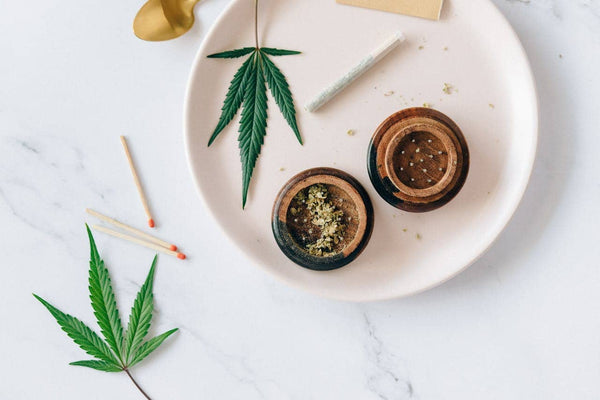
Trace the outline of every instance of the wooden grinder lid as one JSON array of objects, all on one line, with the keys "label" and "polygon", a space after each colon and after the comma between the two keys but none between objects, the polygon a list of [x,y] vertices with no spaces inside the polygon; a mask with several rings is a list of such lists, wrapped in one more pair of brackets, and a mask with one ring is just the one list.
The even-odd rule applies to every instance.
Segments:
[{"label": "wooden grinder lid", "polygon": [[464,184],[469,170],[469,152],[464,136],[456,124],[443,113],[429,108],[410,108],[398,112],[387,118],[376,130],[369,147],[368,169],[371,180],[376,190],[388,203],[402,210],[413,212],[424,212],[436,209],[446,204],[455,197]]}]

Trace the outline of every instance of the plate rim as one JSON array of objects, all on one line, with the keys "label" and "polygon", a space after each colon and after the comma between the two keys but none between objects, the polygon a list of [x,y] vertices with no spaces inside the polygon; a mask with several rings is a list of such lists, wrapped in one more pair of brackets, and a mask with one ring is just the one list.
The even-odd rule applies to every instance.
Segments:
[{"label": "plate rim", "polygon": [[212,210],[195,172],[191,141],[190,122],[192,117],[191,100],[198,67],[208,44],[214,36],[216,29],[232,10],[242,0],[234,0],[227,5],[213,23],[203,39],[194,57],[188,77],[184,101],[183,116],[183,132],[187,166],[197,193],[207,213],[222,233],[247,260],[270,276],[294,288],[325,298],[341,301],[361,303],[383,301],[410,297],[430,290],[447,282],[462,273],[480,259],[494,245],[513,218],[522,201],[530,182],[537,156],[539,137],[539,95],[531,63],[522,42],[515,30],[506,17],[491,0],[484,0],[488,7],[491,7],[506,31],[512,38],[521,59],[524,63],[524,71],[525,77],[530,86],[527,90],[531,95],[530,113],[532,114],[531,139],[531,149],[527,159],[528,163],[519,185],[515,185],[515,194],[511,204],[504,208],[504,216],[495,227],[491,235],[492,239],[461,267],[442,278],[422,287],[399,294],[383,294],[379,296],[353,297],[328,291],[316,290],[310,285],[304,285],[277,273],[262,265],[261,261],[238,245]]}]

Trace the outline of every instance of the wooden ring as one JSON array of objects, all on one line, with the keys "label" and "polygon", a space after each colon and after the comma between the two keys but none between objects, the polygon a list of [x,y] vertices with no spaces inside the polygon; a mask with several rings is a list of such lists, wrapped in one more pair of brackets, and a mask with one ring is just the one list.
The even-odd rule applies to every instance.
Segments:
[{"label": "wooden ring", "polygon": [[402,210],[413,212],[422,212],[434,210],[448,203],[457,195],[467,178],[469,167],[469,151],[464,136],[456,124],[443,113],[429,108],[409,108],[396,113],[389,117],[378,127],[369,145],[368,172],[375,189],[388,203]]},{"label": "wooden ring", "polygon": [[[302,267],[319,271],[326,271],[341,268],[356,259],[366,246],[372,233],[374,218],[372,205],[368,195],[360,183],[350,175],[340,170],[329,168],[314,168],[302,172],[293,177],[283,186],[276,198],[272,213],[272,228],[275,239],[282,252],[291,260]],[[328,188],[329,196],[336,207],[344,212],[344,223],[346,227],[343,238],[339,245],[336,254],[328,256],[316,256],[309,253],[305,248],[306,237],[313,234],[318,236],[317,228],[313,227],[304,217],[298,218],[291,213],[291,207],[297,194],[301,191],[315,184],[323,184]]]}]

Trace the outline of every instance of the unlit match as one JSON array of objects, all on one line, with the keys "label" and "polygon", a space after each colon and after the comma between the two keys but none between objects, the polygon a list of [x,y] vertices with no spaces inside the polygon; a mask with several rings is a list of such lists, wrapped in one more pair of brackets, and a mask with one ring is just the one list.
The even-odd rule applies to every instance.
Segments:
[{"label": "unlit match", "polygon": [[155,237],[144,232],[140,230],[125,224],[115,219],[102,214],[94,210],[87,208],[86,212],[91,215],[110,224],[132,233],[149,241],[173,251],[177,251],[177,246]]},{"label": "unlit match", "polygon": [[391,51],[401,43],[405,41],[405,37],[402,32],[397,32],[389,38],[382,44],[368,55],[353,68],[335,82],[326,88],[309,103],[304,107],[308,112],[314,112],[332,99],[343,90],[387,55]]},{"label": "unlit match", "polygon": [[147,200],[136,169],[131,156],[125,136],[119,136],[124,149],[128,163],[132,173],[137,190],[141,199],[144,210],[148,219],[148,225],[152,228],[156,227],[150,211]]},{"label": "unlit match", "polygon": [[104,233],[142,246],[176,257],[182,260],[186,258],[185,254],[171,250],[166,248],[144,240],[105,227],[97,225],[93,225],[93,229]]}]

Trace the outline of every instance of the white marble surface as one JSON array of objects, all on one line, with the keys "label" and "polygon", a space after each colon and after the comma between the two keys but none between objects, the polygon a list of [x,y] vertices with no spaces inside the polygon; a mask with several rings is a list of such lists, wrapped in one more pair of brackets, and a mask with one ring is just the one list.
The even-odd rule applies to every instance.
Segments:
[{"label": "white marble surface", "polygon": [[[144,220],[118,140],[118,134],[127,134],[145,180],[161,235],[183,244],[191,258],[185,263],[166,257],[160,258],[155,289],[158,310],[153,333],[175,326],[182,330],[133,373],[155,399],[538,399],[600,399],[600,183],[598,163],[600,144],[600,0],[494,0],[517,30],[531,59],[539,88],[541,119],[539,155],[528,193],[512,222],[493,248],[469,270],[441,287],[409,299],[371,304],[349,304],[325,300],[288,288],[256,269],[221,235],[197,198],[184,158],[182,131],[182,106],[188,72],[197,47],[213,21],[226,5],[227,0],[207,0],[197,7],[198,23],[188,35],[168,43],[144,43],[130,32],[131,21],[142,2],[2,1],[0,16],[0,218],[2,269],[0,284],[0,399],[140,399],[140,395],[123,374],[110,374],[69,366],[68,362],[86,358],[31,295],[33,291],[93,325],[93,316],[87,301],[87,247],[84,233],[85,207],[93,207],[126,220]],[[98,244],[109,266],[122,310],[126,312],[148,269],[153,253],[97,234]]]}]

